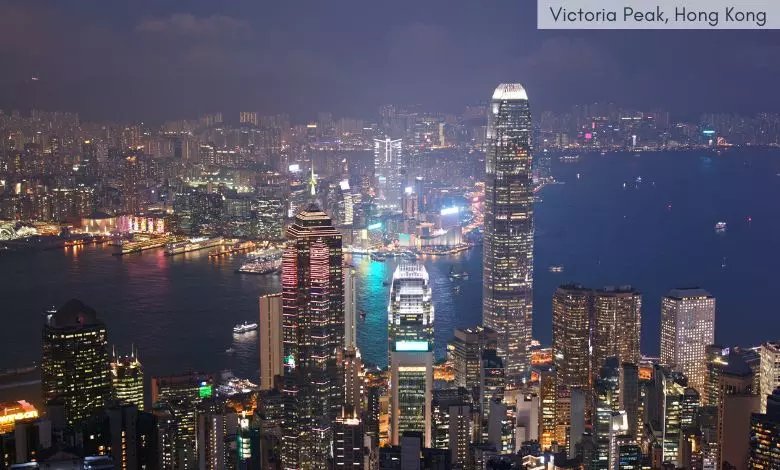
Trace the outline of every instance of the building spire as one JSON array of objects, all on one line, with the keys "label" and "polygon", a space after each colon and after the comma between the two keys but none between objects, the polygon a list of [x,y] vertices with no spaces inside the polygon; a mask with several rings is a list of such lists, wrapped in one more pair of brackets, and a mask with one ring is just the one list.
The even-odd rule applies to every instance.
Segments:
[{"label": "building spire", "polygon": [[313,162],[312,161],[311,170],[311,174],[309,182],[311,196],[314,197],[316,196],[316,181]]}]

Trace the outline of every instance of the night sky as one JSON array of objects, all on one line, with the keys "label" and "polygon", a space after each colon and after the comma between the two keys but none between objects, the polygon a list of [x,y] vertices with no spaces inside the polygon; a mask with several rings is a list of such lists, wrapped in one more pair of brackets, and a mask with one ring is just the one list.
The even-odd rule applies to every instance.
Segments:
[{"label": "night sky", "polygon": [[373,116],[381,103],[418,103],[429,109],[458,112],[466,105],[488,99],[497,82],[518,81],[527,86],[534,109],[563,110],[574,104],[608,100],[634,107],[670,109],[677,117],[694,117],[703,111],[754,112],[780,110],[777,82],[780,72],[780,31],[537,31],[535,3],[529,0],[447,1],[265,1],[77,1],[53,2],[0,0],[0,108],[77,110],[85,119],[160,121],[214,111],[258,110],[263,113],[287,112],[301,120],[326,109],[338,115]]}]

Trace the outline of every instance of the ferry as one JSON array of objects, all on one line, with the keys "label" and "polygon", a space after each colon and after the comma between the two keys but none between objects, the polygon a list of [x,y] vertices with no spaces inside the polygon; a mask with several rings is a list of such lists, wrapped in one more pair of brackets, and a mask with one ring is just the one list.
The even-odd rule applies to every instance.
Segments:
[{"label": "ferry", "polygon": [[727,224],[723,221],[720,221],[716,223],[714,228],[717,233],[721,233],[725,232],[727,228]]},{"label": "ferry", "polygon": [[565,155],[558,158],[562,162],[574,162],[579,161],[580,157],[577,153],[577,155]]},{"label": "ferry", "polygon": [[233,333],[240,334],[250,332],[255,330],[259,327],[257,323],[252,323],[244,322],[233,327]]},{"label": "ferry", "polygon": [[204,249],[216,247],[222,245],[224,241],[222,237],[211,238],[203,237],[198,237],[196,238],[192,238],[183,241],[170,243],[166,245],[165,252],[166,257]]},{"label": "ferry", "polygon": [[563,266],[556,265],[554,266],[550,266],[549,268],[549,272],[555,273],[559,273],[563,272]]},{"label": "ferry", "polygon": [[375,252],[370,255],[370,259],[373,261],[381,262],[385,262],[387,257],[385,254]]},{"label": "ferry", "polygon": [[283,250],[276,248],[269,249],[252,257],[239,268],[237,270],[238,273],[251,274],[270,274],[278,271],[281,267]]},{"label": "ferry", "polygon": [[449,277],[451,279],[468,279],[469,275],[467,271],[459,272],[454,272],[452,267],[450,270]]}]

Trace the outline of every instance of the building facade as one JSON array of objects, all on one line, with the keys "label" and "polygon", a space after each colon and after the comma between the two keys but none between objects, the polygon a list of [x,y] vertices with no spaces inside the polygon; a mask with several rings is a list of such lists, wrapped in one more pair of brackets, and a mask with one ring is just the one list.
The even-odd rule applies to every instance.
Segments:
[{"label": "building facade", "polygon": [[112,390],[109,368],[109,355],[107,349],[107,333],[105,325],[98,319],[95,310],[74,299],[69,301],[56,311],[47,314],[43,332],[41,372],[43,396],[46,402],[61,400],[64,407],[65,417],[68,424],[73,425],[87,418],[104,407],[111,396]]},{"label": "building facade", "polygon": [[662,362],[670,366],[674,370],[683,374],[688,378],[689,385],[701,393],[705,390],[707,372],[706,367],[706,347],[714,343],[715,298],[705,290],[697,288],[687,288],[685,289],[675,289],[662,299],[661,314],[661,342],[660,349]]},{"label": "building facade", "polygon": [[487,133],[483,263],[483,324],[498,333],[497,353],[504,361],[509,377],[518,378],[526,374],[529,366],[532,319],[533,249],[533,184],[531,172],[531,116],[527,93],[520,84],[500,84],[494,91],[490,105]]},{"label": "building facade", "polygon": [[282,444],[282,464],[285,469],[310,468],[326,468],[330,457],[332,442],[332,424],[344,400],[344,392],[339,378],[344,372],[337,360],[337,354],[344,346],[344,293],[342,236],[334,227],[330,218],[314,204],[296,215],[294,223],[288,228],[288,242],[283,254],[282,273],[282,291],[284,375],[284,421]]}]

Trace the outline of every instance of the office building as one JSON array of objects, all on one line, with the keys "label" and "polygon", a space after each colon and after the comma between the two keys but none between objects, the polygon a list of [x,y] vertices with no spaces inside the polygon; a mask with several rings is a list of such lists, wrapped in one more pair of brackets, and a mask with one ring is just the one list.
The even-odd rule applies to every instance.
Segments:
[{"label": "office building", "polygon": [[454,332],[454,337],[448,345],[448,353],[454,369],[455,379],[455,385],[471,391],[476,390],[480,383],[480,363],[483,351],[496,349],[496,334],[493,330],[480,326],[466,328],[457,328]]},{"label": "office building", "polygon": [[350,406],[343,408],[342,413],[336,419],[334,425],[334,464],[336,469],[348,469],[361,470],[365,468],[364,460],[366,457],[364,449],[364,430],[363,423],[355,409]]},{"label": "office building", "polygon": [[552,346],[553,362],[555,367],[557,383],[567,387],[580,387],[589,391],[591,386],[590,371],[591,362],[590,357],[591,291],[578,284],[559,286],[553,296],[553,342]]},{"label": "office building", "polygon": [[383,208],[394,209],[400,208],[403,182],[402,173],[403,162],[402,161],[402,140],[387,138],[374,140],[374,167],[376,186],[376,195],[379,206]]},{"label": "office building", "polygon": [[118,356],[114,354],[110,364],[111,378],[113,390],[113,396],[121,403],[127,403],[136,405],[138,409],[142,411],[145,409],[144,398],[144,381],[143,368],[137,356],[137,352],[134,348],[129,356]]},{"label": "office building", "polygon": [[415,263],[404,263],[397,267],[393,276],[388,307],[389,324],[388,328],[390,371],[390,440],[393,445],[398,445],[403,434],[407,432],[419,432],[423,435],[425,447],[431,447],[431,406],[433,383],[433,336],[434,310],[428,273],[423,265]]},{"label": "office building", "polygon": [[109,372],[109,355],[107,349],[107,332],[104,324],[98,319],[95,310],[74,299],[67,302],[56,311],[47,314],[43,331],[41,371],[43,396],[45,401],[61,400],[64,405],[65,421],[71,425],[76,424],[103,408],[112,394],[111,378]]},{"label": "office building", "polygon": [[751,421],[751,414],[759,412],[760,401],[758,395],[753,392],[754,377],[752,371],[742,357],[738,356],[730,359],[727,367],[722,370],[719,379],[720,395],[718,401],[717,438],[718,468],[743,468],[747,468],[750,452],[750,443],[747,437],[750,435]]},{"label": "office building", "polygon": [[282,297],[280,293],[259,296],[259,322],[258,327],[260,367],[260,381],[259,385],[261,390],[270,390],[274,388],[275,377],[281,376],[283,372],[282,323]]},{"label": "office building", "polygon": [[768,398],[780,385],[780,341],[765,342],[759,347],[760,361],[759,388],[758,392],[760,397],[760,407],[761,413],[766,413],[766,403]]},{"label": "office building", "polygon": [[344,391],[339,378],[344,370],[337,360],[337,354],[344,348],[344,289],[342,243],[342,236],[334,227],[329,217],[313,204],[297,214],[287,233],[288,241],[283,256],[281,280],[282,290],[284,377],[284,421],[282,441],[282,462],[284,468],[324,468],[329,459],[332,445],[332,424],[344,401]]},{"label": "office building", "polygon": [[689,385],[701,393],[705,389],[707,372],[706,367],[706,347],[714,343],[715,303],[715,298],[705,290],[697,288],[686,288],[684,289],[675,289],[662,299],[661,312],[661,361],[676,371],[682,373],[687,377]]},{"label": "office building", "polygon": [[637,363],[641,357],[640,347],[641,327],[641,294],[629,286],[616,288],[610,287],[594,291],[593,307],[594,311],[592,332],[593,342],[593,370],[598,370],[608,357],[617,357],[620,362]]},{"label": "office building", "polygon": [[527,93],[520,84],[499,84],[492,96],[488,120],[487,136],[483,264],[483,324],[497,332],[497,350],[505,365],[508,377],[519,378],[526,374],[529,368],[532,319],[533,255],[533,184],[531,172],[531,116]]},{"label": "office building", "polygon": [[209,398],[213,395],[213,378],[209,375],[193,373],[174,376],[153,377],[151,382],[152,394],[152,402],[158,416],[161,458],[165,464],[166,468],[192,468],[196,466],[198,461],[197,448],[197,406],[203,400]]},{"label": "office building", "polygon": [[780,468],[780,388],[777,388],[766,400],[766,411],[762,413],[755,413],[751,414],[750,431],[750,444],[749,469],[754,470],[767,470]]}]

